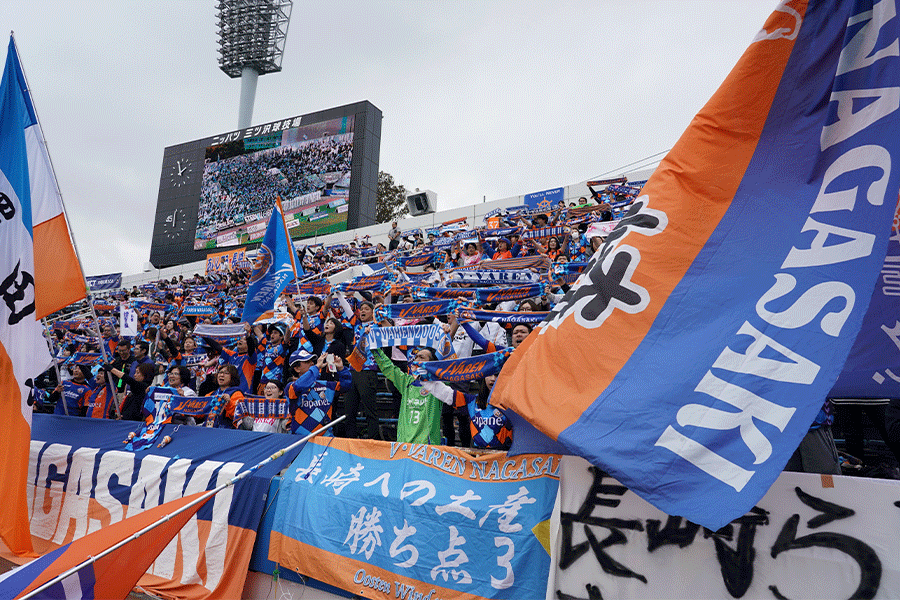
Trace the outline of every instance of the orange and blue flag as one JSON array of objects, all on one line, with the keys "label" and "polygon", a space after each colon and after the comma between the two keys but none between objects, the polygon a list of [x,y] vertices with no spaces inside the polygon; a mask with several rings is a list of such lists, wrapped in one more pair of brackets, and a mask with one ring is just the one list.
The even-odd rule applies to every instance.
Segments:
[{"label": "orange and blue flag", "polygon": [[87,296],[88,287],[70,235],[62,201],[44,138],[16,49],[14,40],[11,36],[9,46],[5,73],[9,71],[11,92],[21,94],[25,112],[22,124],[26,148],[31,211],[29,224],[32,228],[37,319],[42,318]]},{"label": "orange and blue flag", "polygon": [[36,221],[32,213],[34,197],[30,152],[33,148],[26,138],[35,114],[28,98],[14,42],[11,38],[0,88],[0,399],[7,422],[0,444],[0,495],[4,500],[4,510],[0,512],[0,536],[10,549],[19,554],[32,553],[25,489],[27,474],[32,409],[28,401],[31,381],[50,365],[49,349],[42,335],[40,294],[37,283],[39,276],[35,254]]},{"label": "orange and blue flag", "polygon": [[719,90],[699,113],[641,191],[629,213],[609,236],[572,288],[541,325],[515,351],[498,379],[491,402],[516,412],[513,451],[524,452],[548,448],[585,457],[663,511],[715,529],[744,514],[764,495],[808,430],[842,368],[858,332],[884,258],[897,199],[900,156],[900,24],[894,1],[790,0],[778,6]]},{"label": "orange and blue flag", "polygon": [[[151,565],[179,531],[209,499],[206,499],[176,515],[169,520],[97,559],[38,593],[34,598],[103,598],[108,599],[125,598]],[[5,574],[0,580],[0,598],[19,598],[25,595],[129,538],[152,524],[184,507],[207,493],[203,491],[152,508],[78,539]]]}]

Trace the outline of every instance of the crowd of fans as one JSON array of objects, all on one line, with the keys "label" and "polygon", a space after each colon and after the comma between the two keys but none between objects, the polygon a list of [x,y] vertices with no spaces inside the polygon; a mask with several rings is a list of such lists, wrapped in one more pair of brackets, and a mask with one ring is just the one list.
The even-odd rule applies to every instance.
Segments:
[{"label": "crowd of fans", "polygon": [[[60,414],[139,420],[150,419],[155,389],[178,395],[215,398],[216,409],[201,419],[173,414],[172,421],[305,435],[333,419],[336,404],[348,418],[334,429],[337,435],[507,450],[515,433],[505,413],[489,403],[496,372],[469,379],[446,381],[426,376],[425,364],[448,358],[435,347],[367,347],[367,334],[375,328],[397,325],[438,325],[452,343],[451,357],[461,359],[486,352],[508,357],[531,333],[537,322],[561,300],[615,225],[616,214],[609,204],[579,201],[540,212],[506,212],[491,216],[483,226],[469,228],[465,222],[402,232],[393,224],[394,251],[365,238],[343,245],[304,248],[297,254],[304,275],[277,300],[273,313],[252,324],[240,322],[250,271],[216,273],[164,280],[94,300],[102,336],[91,336],[92,321],[57,315],[49,328],[60,369],[50,369],[37,384],[49,392],[38,405]],[[505,301],[474,303],[471,297],[432,316],[390,319],[386,306],[410,306],[455,295],[454,288],[478,288],[477,273],[508,273],[508,289],[535,281],[533,295]],[[117,330],[119,305],[138,311],[140,334],[129,339]],[[352,266],[370,264],[374,274],[332,285],[326,278]],[[281,415],[254,413],[258,399],[279,402],[286,408]],[[827,402],[812,430],[827,431],[834,417]],[[383,374],[392,400],[387,418],[377,392],[385,386],[378,374]],[[471,308],[496,317],[474,320]],[[536,313],[533,318],[509,318],[514,313]],[[900,412],[895,427],[900,435]]]},{"label": "crowd of fans", "polygon": [[246,216],[264,214],[271,212],[271,193],[273,186],[283,198],[290,199],[324,189],[335,182],[325,180],[329,174],[336,180],[351,169],[352,143],[332,137],[295,146],[287,146],[208,163],[205,167],[198,210],[198,230],[212,234],[217,231],[245,223]]}]

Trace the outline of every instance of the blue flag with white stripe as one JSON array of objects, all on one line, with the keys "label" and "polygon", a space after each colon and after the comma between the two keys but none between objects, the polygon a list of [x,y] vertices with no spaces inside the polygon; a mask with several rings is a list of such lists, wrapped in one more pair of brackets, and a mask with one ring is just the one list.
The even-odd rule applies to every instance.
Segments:
[{"label": "blue flag with white stripe", "polygon": [[293,279],[292,257],[293,247],[288,237],[281,210],[280,201],[276,201],[276,205],[272,212],[263,241],[254,260],[254,267],[251,275],[242,317],[242,321],[252,323],[267,311],[272,310],[276,299]]}]

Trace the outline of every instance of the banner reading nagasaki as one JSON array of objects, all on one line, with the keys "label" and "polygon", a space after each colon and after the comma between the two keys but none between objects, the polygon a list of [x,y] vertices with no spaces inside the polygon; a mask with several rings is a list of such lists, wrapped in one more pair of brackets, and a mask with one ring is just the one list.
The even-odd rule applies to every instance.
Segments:
[{"label": "banner reading nagasaki", "polygon": [[[34,418],[27,489],[32,538],[36,552],[43,554],[128,517],[174,499],[216,487],[290,443],[286,436],[253,432],[164,425],[159,439],[169,435],[173,440],[163,448],[152,447],[139,454],[125,451],[123,442],[137,423],[36,414]],[[270,478],[289,463],[293,452],[216,495],[184,526],[138,583],[158,595],[196,600],[209,597],[240,598]]]},{"label": "banner reading nagasaki", "polygon": [[900,185],[900,24],[895,1],[790,0],[779,4],[730,75],[661,163],[632,206],[546,321],[515,350],[495,384],[491,404],[514,410],[525,422],[515,421],[512,452],[533,452],[557,441],[554,451],[579,455],[603,469],[665,513],[682,516],[715,530],[744,514],[765,494],[809,429],[841,371],[859,331],[884,258]]},{"label": "banner reading nagasaki", "polygon": [[665,515],[607,474],[578,457],[565,456],[561,459],[559,509],[551,529],[553,563],[546,598],[686,599],[763,598],[900,598],[900,509],[900,481],[784,472],[752,509],[714,533],[681,517]]},{"label": "banner reading nagasaki", "polygon": [[492,598],[514,599],[537,598],[544,595],[550,563],[546,544],[550,518],[558,487],[558,455],[523,455],[511,459],[503,452],[474,457],[458,448],[333,438],[325,444],[310,441],[288,470],[276,501],[269,559],[288,568],[359,595],[401,599]]}]

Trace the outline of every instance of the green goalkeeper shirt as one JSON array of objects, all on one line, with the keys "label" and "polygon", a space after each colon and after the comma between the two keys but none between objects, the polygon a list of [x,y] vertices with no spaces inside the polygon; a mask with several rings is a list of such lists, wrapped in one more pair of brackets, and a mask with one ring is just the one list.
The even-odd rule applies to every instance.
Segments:
[{"label": "green goalkeeper shirt", "polygon": [[416,379],[400,370],[384,353],[381,349],[372,349],[372,353],[381,371],[401,393],[402,398],[397,428],[397,442],[406,443],[424,443],[438,445],[442,443],[441,428],[442,403],[423,387],[414,383]]}]

